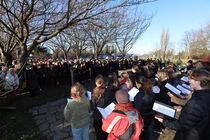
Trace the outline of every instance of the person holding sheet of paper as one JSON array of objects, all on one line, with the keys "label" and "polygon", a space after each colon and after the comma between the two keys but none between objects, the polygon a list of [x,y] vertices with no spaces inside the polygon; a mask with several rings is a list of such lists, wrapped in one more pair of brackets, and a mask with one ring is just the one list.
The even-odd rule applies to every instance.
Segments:
[{"label": "person holding sheet of paper", "polygon": [[171,92],[168,92],[169,98],[170,96],[170,101],[176,104],[183,106],[186,104],[189,99],[191,99],[192,95],[192,91],[189,95],[185,96],[181,95],[174,96]]},{"label": "person holding sheet of paper", "polygon": [[104,79],[102,75],[98,75],[95,80],[96,87],[95,88],[92,93],[92,97],[91,99],[93,112],[94,126],[96,133],[96,139],[99,140],[106,140],[108,134],[103,131],[102,132],[101,126],[102,128],[102,116],[98,109],[96,108],[99,107],[104,108],[109,105],[108,102],[108,95],[110,90],[104,87]]},{"label": "person holding sheet of paper", "polygon": [[174,119],[170,120],[167,119],[162,116],[156,116],[155,118],[159,120],[159,121],[163,123],[163,125],[171,129],[176,130],[176,134],[174,138],[174,140],[209,140],[210,120],[210,72],[207,71],[202,69],[193,69],[188,72],[188,75],[190,86],[194,91],[192,97],[186,104],[183,108],[179,107],[179,110],[182,110],[178,120]]},{"label": "person holding sheet of paper", "polygon": [[108,138],[107,140],[121,140],[119,139],[128,140],[139,140],[139,135],[141,134],[141,130],[143,127],[143,120],[140,114],[137,109],[133,108],[132,104],[129,100],[129,96],[127,91],[121,89],[116,92],[115,96],[118,104],[116,104],[115,108],[112,113],[109,114],[106,119],[103,119],[103,123],[102,128],[105,132],[109,133]]},{"label": "person holding sheet of paper", "polygon": [[158,74],[158,80],[159,84],[160,92],[159,94],[155,94],[156,96],[156,100],[157,100],[166,104],[168,104],[170,99],[168,95],[167,94],[169,90],[164,86],[168,83],[169,83],[168,76],[167,72],[163,69],[159,71],[158,70],[157,76]]},{"label": "person holding sheet of paper", "polygon": [[85,95],[85,91],[80,83],[79,84],[78,82],[71,86],[71,95],[72,99],[67,104],[64,110],[64,117],[69,123],[70,121],[72,131],[73,139],[76,140],[89,140],[89,130],[90,114],[89,109],[90,107],[89,100]]},{"label": "person holding sheet of paper", "polygon": [[134,107],[140,112],[142,117],[144,121],[144,129],[141,134],[140,139],[153,140],[154,136],[153,135],[154,127],[154,123],[153,118],[154,118],[152,114],[152,108],[155,100],[155,96],[152,90],[153,84],[151,80],[139,75],[136,80],[136,85],[139,90],[139,91],[134,98]]}]

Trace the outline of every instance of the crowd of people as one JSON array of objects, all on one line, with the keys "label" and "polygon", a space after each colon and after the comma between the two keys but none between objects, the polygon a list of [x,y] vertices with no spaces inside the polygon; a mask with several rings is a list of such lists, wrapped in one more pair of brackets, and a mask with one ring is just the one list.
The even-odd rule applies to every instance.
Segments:
[{"label": "crowd of people", "polygon": [[[210,125],[210,66],[209,62],[198,61],[194,63],[190,59],[187,63],[185,68],[181,68],[172,63],[168,63],[167,65],[152,60],[141,61],[128,61],[127,66],[131,67],[131,72],[123,72],[120,78],[113,72],[107,74],[109,75],[96,75],[95,82],[96,87],[92,91],[91,100],[89,101],[86,95],[86,91],[82,85],[78,82],[72,86],[71,92],[71,96],[73,100],[68,103],[67,104],[64,110],[64,116],[71,124],[73,136],[75,140],[89,140],[88,131],[90,124],[90,119],[93,119],[93,127],[94,125],[97,140],[129,140],[127,139],[136,140],[154,140],[154,132],[158,132],[160,134],[167,127],[176,131],[175,140],[207,140],[209,135],[208,132]],[[158,101],[174,107],[177,112],[182,112],[178,119],[168,117],[161,114],[156,114],[152,109],[155,101]],[[168,83],[174,86],[184,83],[189,85],[193,91],[188,95],[175,95],[169,91],[170,90],[164,86]],[[105,119],[98,108],[104,108],[112,103],[117,104],[113,110]],[[137,88],[138,92],[132,102],[129,98],[128,92],[134,87]],[[184,76],[188,76],[189,81],[188,82],[180,80]],[[127,69],[126,65],[120,65],[125,67]],[[78,124],[78,126],[73,124]]]},{"label": "crowd of people", "polygon": [[[69,60],[47,59],[34,58],[28,60],[24,65],[24,76],[21,76],[21,81],[23,81],[23,87],[19,88],[25,88],[29,91],[31,96],[35,96],[40,94],[40,90],[44,90],[50,87],[54,87],[65,84],[70,84],[77,82],[84,83],[91,79],[93,79],[99,74],[103,74],[101,75],[106,76],[112,72],[117,74],[118,70],[129,69],[134,65],[138,65],[142,67],[143,71],[147,71],[147,74],[151,74],[151,69],[156,69],[157,72],[157,67],[164,67],[164,63],[159,60],[154,60],[156,61],[150,59],[146,60],[142,60],[120,59],[97,59]],[[3,63],[0,64],[0,70],[1,78],[0,76],[1,89],[5,89],[5,77],[9,69],[10,68],[14,68],[15,71],[19,72],[17,68],[17,63],[14,59],[11,66],[7,66]],[[2,93],[5,91],[1,92]]]},{"label": "crowd of people", "polygon": [[[181,67],[182,60],[178,60],[176,65],[168,60],[165,64],[160,60],[155,60],[149,59],[145,60],[115,59],[98,59],[76,60],[30,59],[26,64],[26,69],[24,73],[24,81],[31,96],[39,95],[40,91],[53,86],[55,87],[66,83],[71,85],[71,101],[67,103],[64,112],[65,119],[71,123],[71,129],[74,140],[88,140],[89,136],[88,132],[90,127],[90,120],[93,120],[93,124],[97,140],[120,140],[124,139],[139,140],[137,139],[148,140],[154,140],[154,132],[161,134],[166,127],[177,131],[174,139],[180,140],[184,139],[203,140],[207,140],[210,123],[210,63],[201,61],[193,62],[190,60],[187,62],[185,67]],[[15,70],[15,61],[12,67],[8,69],[4,64],[1,64],[1,72],[0,77],[3,84],[1,85],[5,91],[13,91],[16,95],[19,84],[19,80]],[[176,112],[181,112],[179,119],[171,118],[158,114],[154,114],[152,108],[155,100],[175,107]],[[175,87],[185,81],[179,80],[184,76],[188,76],[189,81],[187,84],[193,89],[189,95],[175,95],[168,90],[165,86],[168,82]],[[87,93],[83,85],[90,79],[95,79],[95,88],[92,89],[91,100],[87,99]],[[98,108],[104,108],[112,103],[116,104],[114,110],[105,119]],[[139,91],[131,102],[128,92],[134,87]],[[117,71],[131,69],[129,72],[122,72],[119,76]]]}]

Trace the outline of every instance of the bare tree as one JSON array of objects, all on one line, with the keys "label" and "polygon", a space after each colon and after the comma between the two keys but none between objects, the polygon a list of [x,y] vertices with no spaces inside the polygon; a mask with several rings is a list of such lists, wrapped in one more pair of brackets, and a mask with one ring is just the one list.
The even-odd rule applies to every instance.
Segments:
[{"label": "bare tree", "polygon": [[46,41],[45,46],[50,49],[53,53],[52,54],[53,58],[58,58],[59,56],[61,51],[60,46],[57,46],[56,44],[49,42],[51,43],[47,42]]},{"label": "bare tree", "polygon": [[78,27],[74,27],[65,31],[65,34],[66,40],[68,44],[71,48],[74,53],[76,58],[79,59],[80,55],[81,57],[82,52],[88,48],[87,42],[89,37],[88,36],[84,29],[84,26],[76,26]]},{"label": "bare tree", "polygon": [[123,59],[126,54],[133,46],[133,45],[142,34],[142,33],[146,31],[146,30],[149,26],[151,22],[152,16],[147,16],[143,15],[143,12],[139,13],[134,13],[133,16],[128,16],[127,12],[130,12],[128,11],[122,11],[118,19],[117,18],[119,28],[116,30],[115,39],[114,41],[119,51],[122,55]]},{"label": "bare tree", "polygon": [[165,61],[166,52],[169,42],[169,35],[168,30],[164,31],[165,30],[162,30],[160,42],[162,54],[163,54],[163,59],[165,63]]},{"label": "bare tree", "polygon": [[0,32],[0,47],[1,61],[6,63],[6,65],[10,65],[11,64],[14,57],[13,56],[14,50],[16,49],[18,51],[16,48],[17,48],[18,44],[17,40],[15,38],[13,34],[13,36],[3,32]]},{"label": "bare tree", "polygon": [[[108,14],[104,15],[103,14],[101,19],[96,22],[98,23],[91,24],[93,23],[89,24],[89,25],[85,30],[87,34],[90,38],[89,40],[89,44],[93,49],[94,57],[97,58],[102,51],[104,47],[110,43],[113,39],[114,35],[114,31],[116,24],[117,23],[113,23],[114,19],[113,21],[112,15]],[[105,23],[107,24],[104,24]]]},{"label": "bare tree", "polygon": [[191,31],[185,32],[185,33],[183,37],[183,43],[185,47],[185,55],[186,53],[188,57],[193,58],[201,58],[210,55],[210,24],[206,24],[208,25],[198,30]]},{"label": "bare tree", "polygon": [[[90,20],[95,20],[100,15],[106,12],[112,12],[113,9],[130,5],[137,4],[141,4],[149,1],[142,0],[138,0],[133,3],[132,1],[128,0],[123,0],[115,3],[111,0],[79,0],[81,1],[73,0],[22,0],[24,1],[16,0],[0,0],[0,13],[1,17],[0,22],[0,30],[10,36],[14,36],[16,41],[18,42],[18,47],[20,47],[20,58],[18,61],[18,67],[21,68],[25,63],[29,55],[36,46],[54,37],[59,33],[66,29],[66,28],[80,24],[86,24]],[[1,53],[5,53],[2,50]]]},{"label": "bare tree", "polygon": [[70,38],[67,38],[65,34],[62,32],[60,33],[54,38],[50,40],[49,41],[48,45],[50,49],[54,51],[55,54],[59,50],[61,50],[64,56],[65,61],[66,60],[68,56],[68,54],[71,48],[68,43],[69,39]]}]

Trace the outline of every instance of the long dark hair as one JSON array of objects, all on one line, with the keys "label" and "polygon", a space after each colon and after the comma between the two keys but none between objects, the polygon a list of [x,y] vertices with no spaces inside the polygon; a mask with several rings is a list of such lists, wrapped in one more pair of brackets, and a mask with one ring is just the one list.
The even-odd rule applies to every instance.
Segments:
[{"label": "long dark hair", "polygon": [[109,75],[108,73],[107,86],[108,86],[112,89],[111,90],[115,92],[115,91],[119,90],[121,86],[120,87],[120,83],[118,79],[116,74],[114,73],[110,73]]},{"label": "long dark hair", "polygon": [[149,79],[142,75],[137,75],[136,81],[137,83],[142,85],[142,89],[143,89],[145,93],[149,93],[149,94],[153,92],[152,90],[153,84],[153,82]]}]

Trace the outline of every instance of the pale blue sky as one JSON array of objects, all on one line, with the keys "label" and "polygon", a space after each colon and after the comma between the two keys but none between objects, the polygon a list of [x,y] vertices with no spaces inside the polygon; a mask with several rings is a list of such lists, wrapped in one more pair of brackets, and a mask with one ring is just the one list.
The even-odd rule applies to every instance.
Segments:
[{"label": "pale blue sky", "polygon": [[160,38],[162,30],[163,29],[168,29],[170,38],[169,40],[173,45],[174,43],[173,48],[175,48],[177,52],[181,50],[183,46],[181,46],[182,37],[186,31],[196,30],[208,24],[206,23],[210,23],[210,0],[159,0],[153,3],[145,4],[143,7],[146,14],[155,13],[155,15],[150,26],[138,40],[134,45],[134,47],[128,52],[131,53],[140,54],[144,54],[154,50],[159,47]]}]

